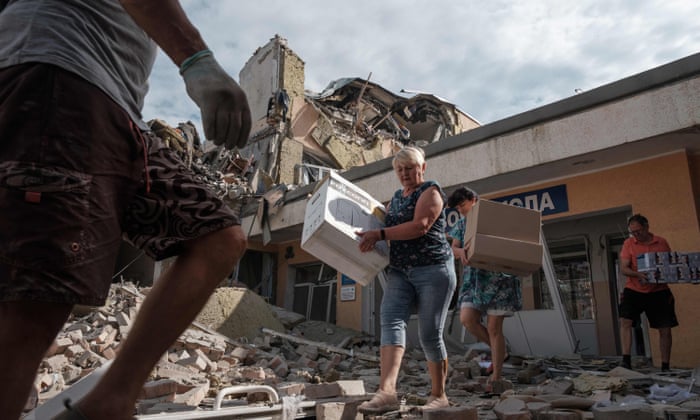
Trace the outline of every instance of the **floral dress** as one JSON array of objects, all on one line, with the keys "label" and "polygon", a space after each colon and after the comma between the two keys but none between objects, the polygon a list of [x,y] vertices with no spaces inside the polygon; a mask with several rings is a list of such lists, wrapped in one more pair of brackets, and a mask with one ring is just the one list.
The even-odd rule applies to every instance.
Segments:
[{"label": "floral dress", "polygon": [[[522,309],[522,297],[519,277],[506,273],[489,271],[468,266],[463,266],[462,282],[459,293],[459,299],[460,307],[469,307],[493,315],[511,316],[515,312]],[[466,218],[462,217],[447,234],[455,240],[459,242],[459,246],[464,246],[464,236],[466,228]]]}]

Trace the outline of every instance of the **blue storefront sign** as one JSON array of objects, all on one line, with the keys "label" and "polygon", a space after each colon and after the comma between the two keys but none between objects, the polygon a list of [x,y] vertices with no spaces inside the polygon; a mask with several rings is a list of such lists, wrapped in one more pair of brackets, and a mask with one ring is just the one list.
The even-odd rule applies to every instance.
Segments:
[{"label": "blue storefront sign", "polygon": [[539,211],[544,215],[554,214],[569,211],[566,185],[563,184],[543,189],[525,192],[517,194],[493,198],[490,200],[517,206]]},{"label": "blue storefront sign", "polygon": [[[544,215],[554,214],[569,211],[566,185],[563,184],[547,188],[494,198],[490,198],[490,200],[539,211]],[[461,216],[455,208],[445,208],[447,222],[446,225],[446,232],[449,232]]]}]

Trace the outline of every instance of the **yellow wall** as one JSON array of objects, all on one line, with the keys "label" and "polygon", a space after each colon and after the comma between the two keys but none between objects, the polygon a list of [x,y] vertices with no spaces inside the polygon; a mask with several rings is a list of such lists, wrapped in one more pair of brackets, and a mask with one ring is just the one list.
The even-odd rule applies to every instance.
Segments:
[{"label": "yellow wall", "polygon": [[[691,181],[693,185],[693,195],[695,198],[695,203],[696,209],[700,209],[700,154],[689,156],[689,160],[691,177]],[[700,212],[698,212],[698,218],[696,222],[700,225]]]},{"label": "yellow wall", "polygon": [[353,287],[355,288],[355,300],[342,302],[340,299],[340,289],[342,286],[339,279],[338,288],[336,322],[337,325],[342,327],[354,329],[360,331],[362,330],[362,296],[363,286],[357,282]]},{"label": "yellow wall", "polygon": [[[700,156],[689,156],[684,150],[679,152],[611,169],[506,192],[499,192],[499,196],[543,188],[564,183],[568,188],[569,212],[543,217],[552,220],[562,217],[627,206],[631,206],[633,213],[641,213],[648,218],[652,232],[666,238],[675,251],[700,251],[700,236],[698,207],[700,183]],[[700,364],[700,329],[694,324],[700,317],[700,285],[679,284],[670,286],[676,299],[676,311],[681,325],[673,330],[672,366],[694,367]],[[610,302],[608,287],[598,287],[594,284],[596,302]],[[655,365],[659,365],[658,336],[651,330],[651,347]],[[596,308],[600,319],[612,319],[610,305],[602,304]],[[614,326],[599,325],[599,337],[609,336]]]}]

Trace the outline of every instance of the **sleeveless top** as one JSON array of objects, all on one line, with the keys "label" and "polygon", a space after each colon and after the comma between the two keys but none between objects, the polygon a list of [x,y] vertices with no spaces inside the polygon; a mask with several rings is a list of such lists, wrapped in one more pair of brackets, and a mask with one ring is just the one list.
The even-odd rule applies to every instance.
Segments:
[{"label": "sleeveless top", "polygon": [[[439,264],[448,260],[451,256],[451,249],[445,235],[446,219],[444,209],[426,234],[418,238],[407,240],[390,240],[390,266],[398,268],[407,268]],[[434,186],[438,188],[444,202],[446,198],[444,193],[438,184],[434,181],[426,181],[415,191],[406,197],[402,197],[402,190],[397,190],[391,200],[385,220],[386,227],[395,226],[413,220],[417,201],[422,193],[429,188]]]},{"label": "sleeveless top", "polygon": [[51,64],[73,73],[98,87],[120,106],[141,129],[149,129],[142,119],[141,112],[148,87],[147,81],[156,57],[157,46],[126,12],[118,0],[9,0],[0,14],[0,68],[31,62]]}]

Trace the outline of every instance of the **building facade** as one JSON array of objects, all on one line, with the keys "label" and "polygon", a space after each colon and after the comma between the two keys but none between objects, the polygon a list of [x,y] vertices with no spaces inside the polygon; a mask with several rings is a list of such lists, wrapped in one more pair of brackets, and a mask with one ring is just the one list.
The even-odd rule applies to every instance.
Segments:
[{"label": "building facade", "polygon": [[[695,55],[500,121],[478,127],[426,145],[427,178],[436,180],[448,191],[461,185],[469,185],[486,198],[542,210],[544,238],[557,274],[558,293],[574,333],[577,353],[607,356],[620,355],[617,306],[623,280],[619,276],[618,253],[627,234],[626,218],[640,212],[649,218],[651,231],[667,239],[675,251],[700,251],[700,126],[700,55]],[[244,228],[250,232],[251,252],[267,256],[275,267],[270,277],[276,304],[322,318],[340,325],[375,333],[380,293],[379,281],[363,288],[301,250],[299,243],[306,199],[314,186],[310,185],[287,192],[278,212],[268,221],[272,240],[262,245],[262,231],[251,216],[244,217]],[[674,329],[672,366],[693,367],[700,364],[700,332],[695,323],[700,313],[700,287],[692,284],[672,285],[680,326]],[[390,158],[386,158],[342,171],[342,175],[384,203],[400,185],[392,171]],[[536,311],[551,305],[552,291],[537,273],[522,282],[527,311]],[[635,353],[651,356],[658,365],[658,338],[655,331],[641,327],[635,337]],[[546,324],[541,326],[546,335],[553,335]]]}]

